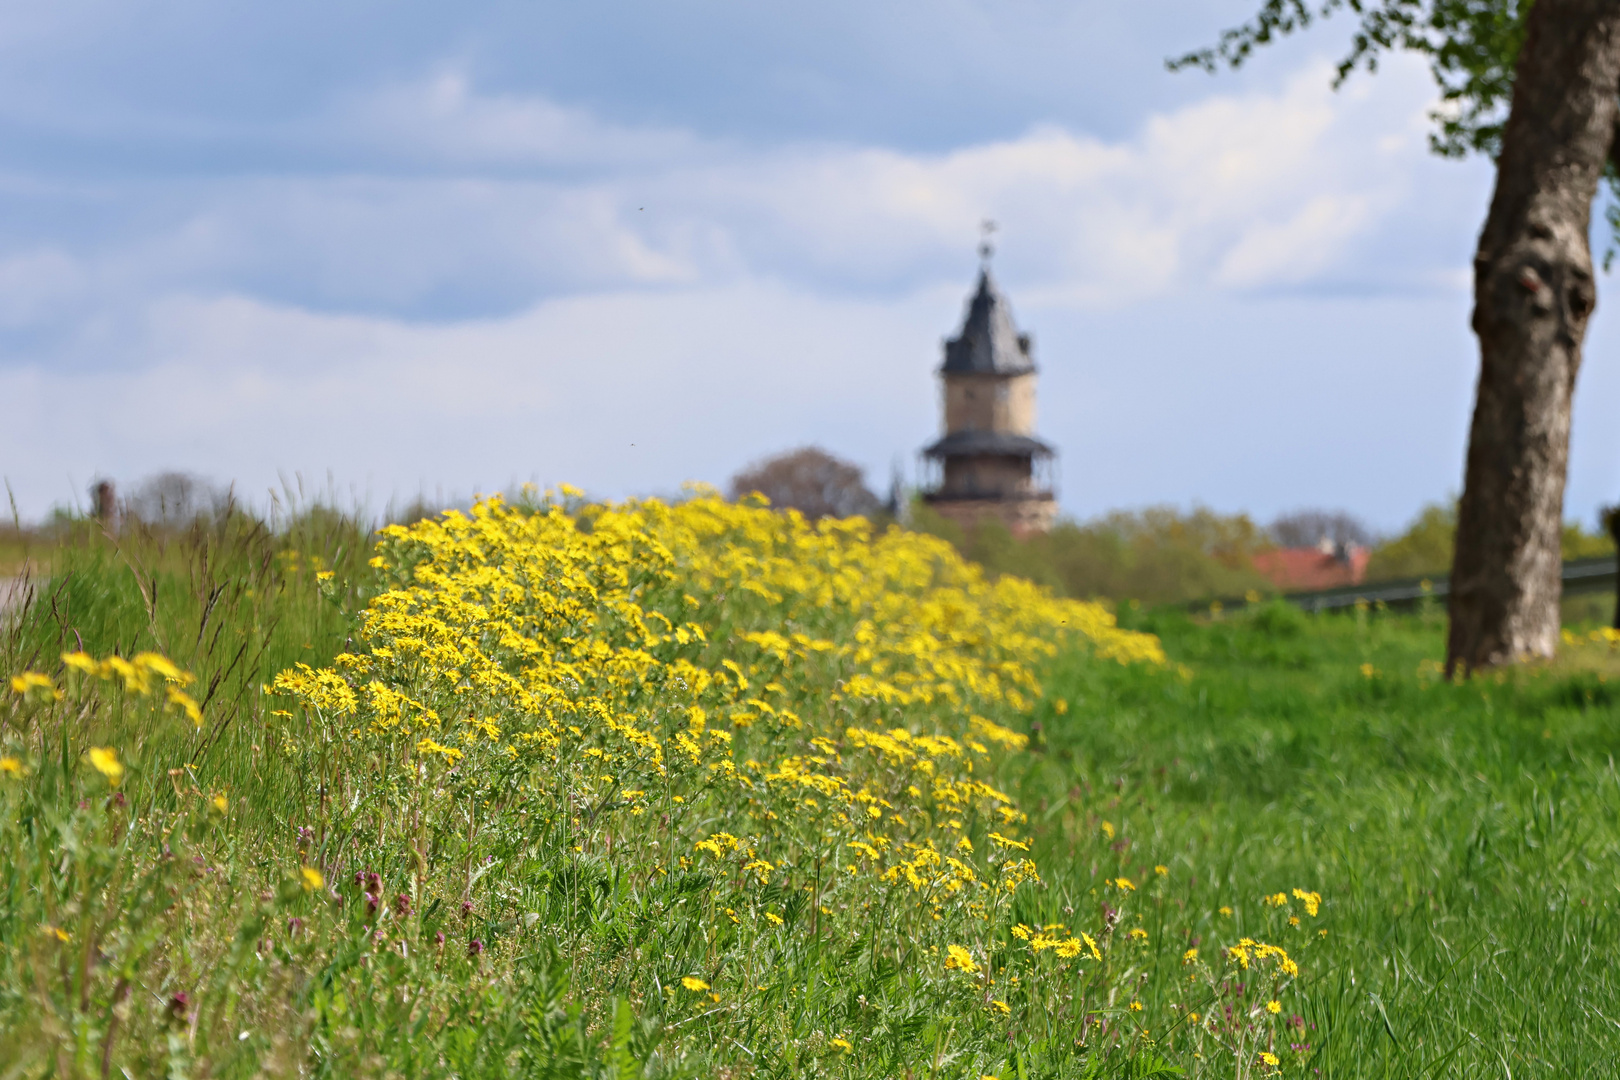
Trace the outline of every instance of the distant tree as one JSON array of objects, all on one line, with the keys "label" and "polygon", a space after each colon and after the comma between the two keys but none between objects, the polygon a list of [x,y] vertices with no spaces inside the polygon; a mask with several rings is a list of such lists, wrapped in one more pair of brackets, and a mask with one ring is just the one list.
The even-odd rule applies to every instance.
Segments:
[{"label": "distant tree", "polygon": [[422,520],[435,517],[444,509],[431,503],[423,496],[419,496],[402,509],[389,514],[389,523],[407,526],[413,525]]},{"label": "distant tree", "polygon": [[[1380,544],[1373,549],[1366,576],[1374,580],[1409,577],[1447,577],[1451,571],[1458,519],[1457,503],[1427,505],[1402,534]],[[1605,534],[1588,532],[1579,522],[1564,522],[1561,527],[1559,541],[1559,560],[1584,558],[1607,554],[1614,550],[1614,542]]]},{"label": "distant tree", "polygon": [[1371,546],[1373,534],[1362,521],[1348,512],[1317,509],[1302,509],[1279,516],[1269,527],[1268,532],[1275,543],[1283,547],[1301,547],[1316,546],[1324,537],[1336,545]]},{"label": "distant tree", "polygon": [[1172,63],[1213,69],[1221,61],[1238,67],[1255,49],[1340,9],[1360,19],[1350,53],[1339,66],[1340,81],[1359,66],[1374,71],[1380,54],[1400,49],[1426,56],[1444,101],[1432,145],[1449,157],[1484,151],[1496,159],[1496,185],[1474,258],[1473,328],[1480,343],[1481,364],[1456,532],[1446,669],[1449,675],[1555,651],[1559,638],[1561,579],[1559,561],[1573,391],[1596,294],[1589,240],[1591,211],[1601,180],[1617,178],[1616,129],[1620,114],[1620,1],[1594,0],[1263,0],[1253,21],[1224,34],[1218,44]]},{"label": "distant tree", "polygon": [[1366,576],[1373,580],[1413,577],[1445,577],[1449,574],[1455,539],[1457,515],[1455,502],[1425,506],[1404,532],[1374,548],[1369,559]]},{"label": "distant tree", "polygon": [[774,508],[794,509],[812,519],[869,515],[881,508],[880,500],[865,486],[863,470],[859,466],[835,457],[817,447],[809,446],[771,457],[755,463],[733,476],[730,485],[731,497],[738,499],[757,493],[766,497]]},{"label": "distant tree", "polygon": [[912,527],[948,539],[967,557],[993,574],[1007,574],[1029,579],[1072,597],[1140,601],[1148,604],[1202,600],[1272,589],[1271,584],[1253,569],[1252,556],[1271,545],[1264,532],[1245,515],[1221,515],[1201,506],[1185,512],[1169,507],[1152,507],[1132,512],[1116,512],[1086,523],[1061,520],[1048,532],[1018,540],[998,519],[988,518],[965,530],[919,500],[912,508]]},{"label": "distant tree", "polygon": [[207,479],[182,471],[166,471],[149,477],[138,484],[127,504],[127,513],[148,525],[171,526],[190,524],[200,518],[210,519],[225,513],[230,501],[229,493],[220,489]]}]

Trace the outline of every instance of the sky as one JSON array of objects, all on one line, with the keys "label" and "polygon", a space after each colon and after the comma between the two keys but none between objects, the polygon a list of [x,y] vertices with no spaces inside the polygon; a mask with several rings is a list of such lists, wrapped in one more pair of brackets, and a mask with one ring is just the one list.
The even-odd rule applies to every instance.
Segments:
[{"label": "sky", "polygon": [[[812,443],[860,463],[880,492],[937,433],[940,342],[957,330],[976,271],[979,222],[998,222],[994,268],[1040,364],[1039,432],[1060,449],[1062,509],[1077,518],[1158,503],[1248,512],[1263,521],[1295,507],[1346,508],[1386,532],[1459,489],[1478,355],[1469,330],[1469,259],[1491,192],[1489,163],[1440,161],[1426,151],[1435,91],[1421,62],[1404,57],[1331,88],[1349,26],[1332,22],[1272,46],[1239,73],[1166,72],[1164,58],[1203,45],[1248,13],[1255,0],[931,0],[495,2],[0,0],[0,469],[24,521],[77,503],[94,476],[128,485],[165,468],[212,477],[258,505],[286,486],[370,507],[564,480],[604,497],[677,492],[684,481],[717,483],[764,455]],[[1609,313],[1604,277],[1577,395],[1567,515],[1585,520],[1620,495],[1618,320]]]}]

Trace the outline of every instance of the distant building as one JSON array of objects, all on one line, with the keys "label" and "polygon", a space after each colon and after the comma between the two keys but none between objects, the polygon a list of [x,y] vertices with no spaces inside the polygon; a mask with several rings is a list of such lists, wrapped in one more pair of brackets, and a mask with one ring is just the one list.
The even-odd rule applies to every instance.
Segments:
[{"label": "distant building", "polygon": [[1370,548],[1354,544],[1336,544],[1325,536],[1316,546],[1274,549],[1256,554],[1251,558],[1255,569],[1283,592],[1309,591],[1361,584],[1365,576],[1370,554]]},{"label": "distant building", "polygon": [[1056,454],[1053,448],[1034,436],[1036,377],[1029,336],[1016,330],[1007,301],[998,290],[986,264],[958,335],[944,343],[944,361],[939,371],[943,385],[943,436],[922,450],[925,468],[922,498],[944,516],[967,527],[985,517],[999,518],[1015,536],[1048,531],[1056,518],[1055,482]]}]

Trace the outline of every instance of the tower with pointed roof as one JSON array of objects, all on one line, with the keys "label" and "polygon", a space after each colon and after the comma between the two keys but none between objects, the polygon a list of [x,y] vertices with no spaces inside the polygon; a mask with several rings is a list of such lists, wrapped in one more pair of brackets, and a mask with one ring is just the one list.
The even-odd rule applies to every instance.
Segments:
[{"label": "tower with pointed roof", "polygon": [[1034,435],[1036,376],[1030,337],[1017,331],[1008,303],[996,286],[988,267],[989,243],[980,248],[985,260],[959,335],[945,342],[943,363],[939,370],[943,386],[943,436],[922,451],[928,478],[922,497],[944,516],[968,527],[986,517],[999,518],[1015,536],[1047,531],[1056,518],[1055,450]]}]

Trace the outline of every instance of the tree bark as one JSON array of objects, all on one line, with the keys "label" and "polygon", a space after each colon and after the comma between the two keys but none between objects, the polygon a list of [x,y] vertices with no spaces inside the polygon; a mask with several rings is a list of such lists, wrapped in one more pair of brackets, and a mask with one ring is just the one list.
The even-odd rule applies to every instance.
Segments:
[{"label": "tree bark", "polygon": [[1455,675],[1527,657],[1553,655],[1559,638],[1562,503],[1567,466],[1573,388],[1595,295],[1589,237],[1591,209],[1620,113],[1620,0],[1537,0],[1528,18],[1498,164],[1496,187],[1475,258],[1475,303],[1472,324],[1480,343],[1482,361],[1470,437],[1452,573],[1447,674]]},{"label": "tree bark", "polygon": [[[1602,522],[1616,545],[1617,553],[1620,553],[1620,504],[1602,509],[1601,514]],[[1620,630],[1620,582],[1617,582],[1616,604],[1612,625],[1615,630]]]}]

